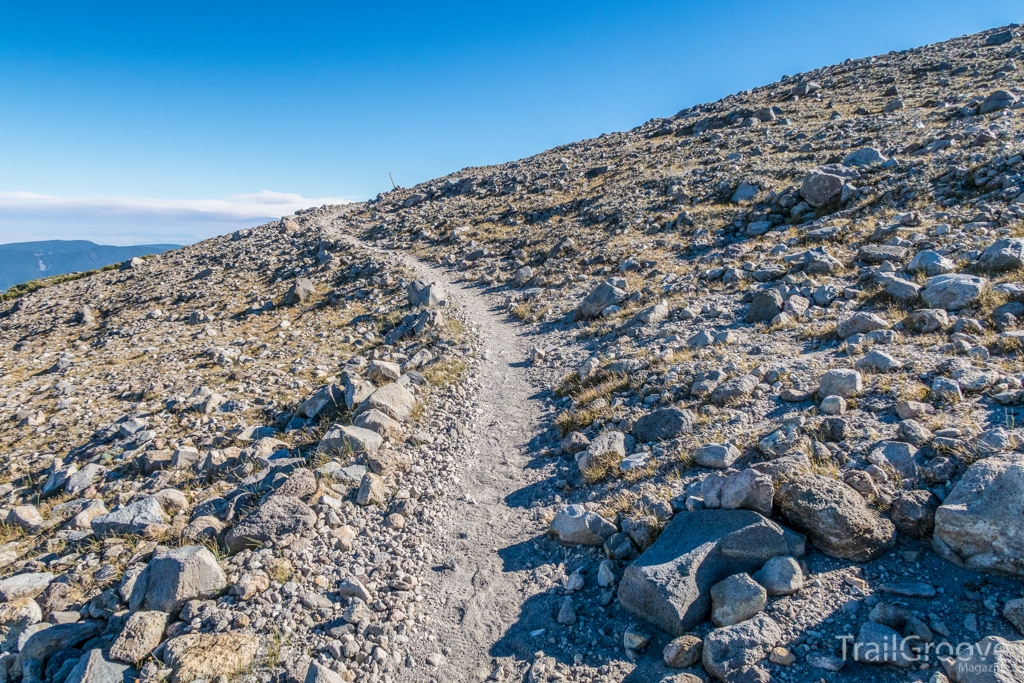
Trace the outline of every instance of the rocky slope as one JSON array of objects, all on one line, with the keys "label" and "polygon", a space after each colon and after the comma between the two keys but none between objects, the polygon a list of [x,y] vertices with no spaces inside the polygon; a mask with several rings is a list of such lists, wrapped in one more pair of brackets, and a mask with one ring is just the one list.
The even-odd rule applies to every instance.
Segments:
[{"label": "rocky slope", "polygon": [[926,47],[827,67],[646,124],[500,166],[471,169],[359,204],[319,209],[22,297],[1,319],[5,520],[0,618],[6,633],[0,669],[9,681],[113,680],[133,671],[146,680],[239,677],[255,681],[697,681],[1024,681],[1024,541],[1018,525],[1024,505],[1023,365],[1024,269],[1024,85],[1015,65],[1024,44],[1015,26]]}]

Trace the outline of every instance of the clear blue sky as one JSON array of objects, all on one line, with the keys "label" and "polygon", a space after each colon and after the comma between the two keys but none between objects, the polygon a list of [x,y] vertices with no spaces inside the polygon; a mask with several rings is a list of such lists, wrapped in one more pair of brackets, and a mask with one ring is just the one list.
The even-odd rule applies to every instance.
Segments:
[{"label": "clear blue sky", "polygon": [[[0,242],[77,234],[127,242],[176,236],[183,241],[256,221],[257,214],[278,215],[311,199],[364,199],[390,187],[388,171],[405,186],[466,167],[520,158],[563,143],[618,130],[793,73],[857,57],[916,46],[1024,19],[1021,2],[945,0],[718,2],[459,2],[425,3],[43,2],[7,3],[0,30]],[[163,199],[166,203],[124,202],[110,198]],[[209,207],[193,200],[219,200]]]}]

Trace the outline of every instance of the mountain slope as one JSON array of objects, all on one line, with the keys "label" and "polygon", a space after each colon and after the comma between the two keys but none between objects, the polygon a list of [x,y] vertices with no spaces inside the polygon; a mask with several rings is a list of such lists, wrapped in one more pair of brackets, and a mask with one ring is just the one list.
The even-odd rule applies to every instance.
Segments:
[{"label": "mountain slope", "polygon": [[[824,67],[642,125],[497,166],[469,169],[359,204],[321,207],[109,271],[28,292],[0,314],[0,503],[4,508],[0,597],[26,599],[3,606],[2,635],[13,644],[41,619],[76,620],[61,656],[38,634],[24,641],[17,661],[24,678],[91,658],[144,661],[144,680],[241,675],[246,683],[274,679],[365,681],[884,681],[972,679],[982,667],[1015,681],[1024,624],[1021,601],[1024,422],[1024,79],[1016,67],[1024,46],[1015,25],[908,51]],[[965,647],[987,638],[988,661]]]},{"label": "mountain slope", "polygon": [[180,245],[159,244],[124,246],[99,245],[86,240],[49,240],[0,245],[0,291],[30,280],[75,272],[93,270],[135,257],[157,254],[179,248]]}]

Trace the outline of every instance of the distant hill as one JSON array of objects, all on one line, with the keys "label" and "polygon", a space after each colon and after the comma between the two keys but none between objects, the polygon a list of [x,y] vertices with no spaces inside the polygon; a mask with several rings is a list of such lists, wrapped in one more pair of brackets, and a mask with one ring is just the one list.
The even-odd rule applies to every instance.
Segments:
[{"label": "distant hill", "polygon": [[0,291],[5,291],[14,285],[39,278],[95,269],[132,258],[177,249],[181,245],[159,244],[124,246],[99,245],[85,240],[49,240],[6,244],[0,245]]}]

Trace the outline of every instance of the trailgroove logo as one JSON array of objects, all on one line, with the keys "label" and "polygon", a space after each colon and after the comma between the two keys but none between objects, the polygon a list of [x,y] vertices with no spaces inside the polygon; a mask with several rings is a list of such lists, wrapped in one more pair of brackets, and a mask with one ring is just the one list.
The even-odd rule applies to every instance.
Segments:
[{"label": "trailgroove logo", "polygon": [[842,643],[841,658],[845,661],[850,660],[866,663],[890,663],[906,666],[918,663],[930,663],[937,662],[939,658],[956,659],[956,671],[979,673],[995,671],[995,661],[1003,650],[1002,644],[996,639],[988,638],[976,643],[969,642],[951,643],[947,641],[937,642],[926,642],[916,635],[901,637],[895,634],[887,637],[858,642],[856,637],[849,634],[836,636]]}]

